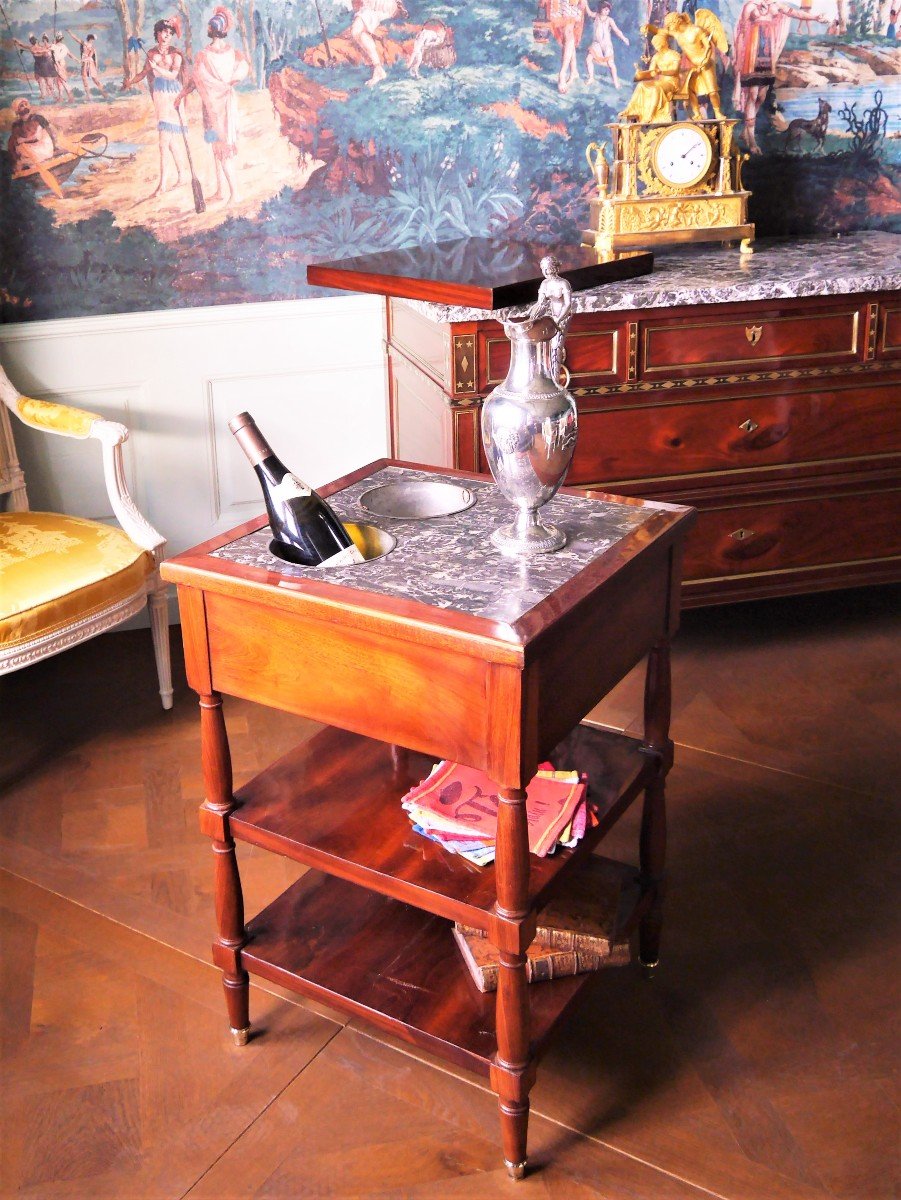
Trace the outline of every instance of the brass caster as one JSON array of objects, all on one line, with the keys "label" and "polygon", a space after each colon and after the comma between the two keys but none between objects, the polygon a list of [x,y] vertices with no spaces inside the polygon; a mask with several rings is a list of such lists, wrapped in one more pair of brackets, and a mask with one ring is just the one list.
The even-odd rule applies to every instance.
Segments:
[{"label": "brass caster", "polygon": [[237,1047],[242,1047],[246,1045],[248,1041],[250,1032],[250,1026],[241,1029],[231,1028],[231,1032],[234,1042]]},{"label": "brass caster", "polygon": [[505,1159],[504,1164],[511,1179],[515,1181],[523,1180],[526,1170],[526,1160],[519,1163],[512,1163]]},{"label": "brass caster", "polygon": [[739,251],[740,255],[750,255],[754,253],[754,251],[751,238],[743,238],[740,242]]},{"label": "brass caster", "polygon": [[640,965],[643,977],[646,979],[651,979],[655,976],[657,967],[659,966],[659,958],[651,962],[640,961]]}]

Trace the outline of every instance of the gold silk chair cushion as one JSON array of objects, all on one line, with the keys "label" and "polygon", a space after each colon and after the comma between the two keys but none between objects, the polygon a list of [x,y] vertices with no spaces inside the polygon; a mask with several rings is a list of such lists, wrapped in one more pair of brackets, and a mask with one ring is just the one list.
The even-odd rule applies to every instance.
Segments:
[{"label": "gold silk chair cushion", "polygon": [[6,649],[51,633],[137,593],[155,565],[152,554],[135,545],[121,529],[87,519],[42,512],[0,513],[0,647]]}]

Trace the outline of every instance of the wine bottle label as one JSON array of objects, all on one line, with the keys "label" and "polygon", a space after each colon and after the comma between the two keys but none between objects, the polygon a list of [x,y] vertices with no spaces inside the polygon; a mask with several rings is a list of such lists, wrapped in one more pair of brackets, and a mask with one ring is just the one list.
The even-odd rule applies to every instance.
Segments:
[{"label": "wine bottle label", "polygon": [[322,561],[321,566],[326,566],[331,568],[362,563],[365,562],[365,558],[355,544],[352,545],[340,551],[336,554]]},{"label": "wine bottle label", "polygon": [[284,502],[294,498],[308,497],[312,495],[312,489],[306,485],[289,471],[283,478],[280,483],[271,488],[271,499],[276,503]]}]

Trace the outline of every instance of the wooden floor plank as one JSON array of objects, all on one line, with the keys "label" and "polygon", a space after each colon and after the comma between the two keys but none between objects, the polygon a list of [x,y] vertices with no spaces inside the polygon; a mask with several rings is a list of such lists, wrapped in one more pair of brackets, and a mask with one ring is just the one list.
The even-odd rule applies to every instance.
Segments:
[{"label": "wooden floor plank", "polygon": [[[451,1195],[476,1199],[512,1194],[511,1184],[499,1166],[495,1130],[497,1111],[493,1095],[447,1073],[437,1071],[378,1042],[348,1030],[341,1033],[191,1191],[188,1200],[229,1200],[233,1197],[293,1198],[306,1195],[326,1197]],[[602,1197],[607,1200],[667,1197],[673,1200],[702,1200],[705,1194],[686,1183],[595,1144],[536,1116],[530,1129],[535,1172],[514,1189],[517,1196]]]},{"label": "wooden floor plank", "polygon": [[[86,952],[86,934],[74,940],[40,924],[30,983],[33,988],[29,1037],[5,1052],[3,1060],[4,1124],[0,1192],[5,1197],[98,1196],[147,1200],[183,1195],[333,1036],[339,1027],[313,1013],[253,989],[257,1017],[266,1034],[240,1050],[232,1045],[223,1020],[212,1016],[213,999],[221,990],[215,972],[207,972],[204,1004],[195,999],[197,964],[169,949],[165,979],[153,979],[106,957],[101,944]],[[17,994],[0,996],[0,1018],[4,1023],[22,1009]],[[0,910],[0,928],[12,934],[27,918],[5,907]],[[80,911],[71,905],[70,921],[77,926]],[[24,972],[29,964],[23,954],[16,965]]]},{"label": "wooden floor plank", "polygon": [[[674,652],[674,733],[682,745],[670,783],[669,893],[661,970],[651,984],[626,969],[601,975],[552,1041],[533,1092],[534,1173],[518,1191],[541,1196],[723,1197],[727,1200],[890,1200],[900,1185],[895,1079],[898,1063],[897,897],[891,859],[898,834],[898,591],[873,590],[688,613]],[[149,636],[142,631],[109,635],[0,681],[5,733],[0,763],[0,875],[3,1084],[15,1103],[2,1128],[4,1196],[130,1197],[293,1194],[313,1138],[312,1176],[327,1196],[509,1196],[511,1187],[498,1167],[495,1101],[473,1078],[351,1026],[332,1041],[341,1019],[254,986],[251,1016],[267,1030],[242,1053],[229,1046],[217,974],[208,961],[213,928],[211,855],[195,824],[202,791],[197,713],[176,653],[176,706],[169,714],[134,681],[153,674]],[[316,729],[313,724],[241,702],[226,700],[238,785]],[[240,846],[248,915],[260,909],[298,876],[288,860]],[[641,691],[630,677],[600,714],[612,724],[635,729]],[[604,851],[634,861],[637,811],[617,829]],[[257,1139],[269,1155],[265,1177],[249,1161]],[[326,1117],[308,1116],[321,1093]]]}]

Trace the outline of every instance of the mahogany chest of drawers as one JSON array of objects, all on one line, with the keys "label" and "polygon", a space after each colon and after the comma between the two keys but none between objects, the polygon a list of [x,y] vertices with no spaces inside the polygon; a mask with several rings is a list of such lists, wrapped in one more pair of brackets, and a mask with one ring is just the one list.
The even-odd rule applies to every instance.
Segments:
[{"label": "mahogany chest of drawers", "polygon": [[[579,440],[567,485],[688,504],[700,510],[697,525],[687,540],[682,603],[697,605],[889,581],[901,577],[901,525],[898,494],[901,429],[901,296],[895,291],[588,312],[574,315],[567,337],[567,364],[579,411]],[[388,344],[392,456],[404,459],[485,472],[479,428],[481,401],[505,376],[510,352],[502,326],[495,318],[439,323],[403,300],[388,300]]]}]

